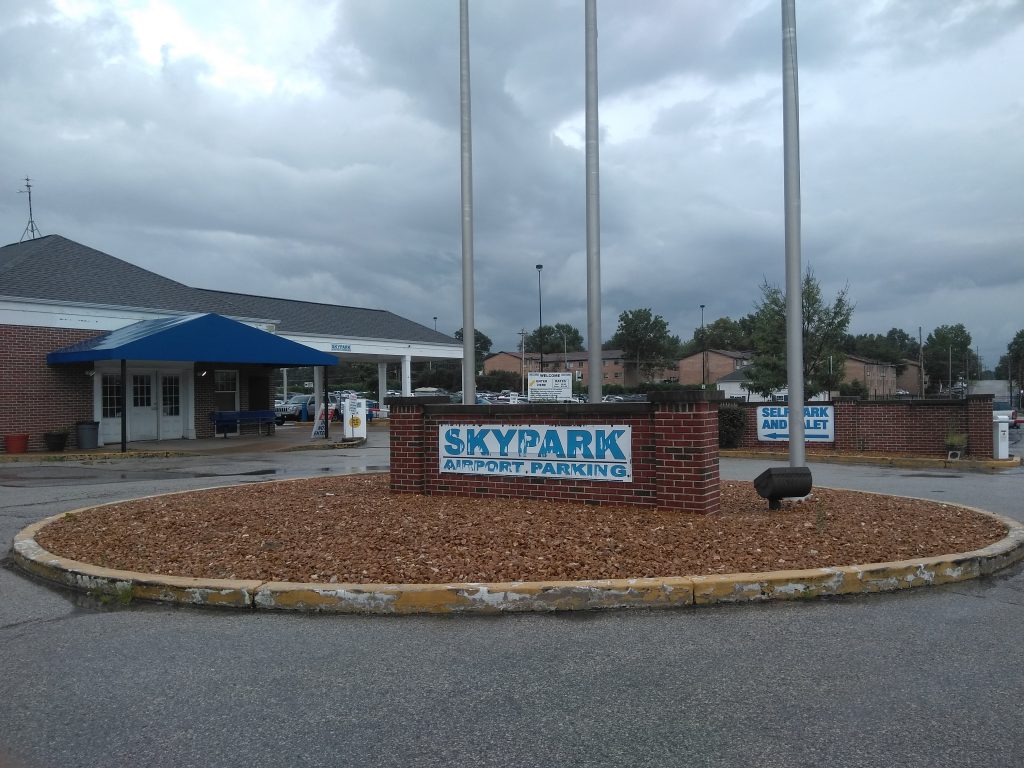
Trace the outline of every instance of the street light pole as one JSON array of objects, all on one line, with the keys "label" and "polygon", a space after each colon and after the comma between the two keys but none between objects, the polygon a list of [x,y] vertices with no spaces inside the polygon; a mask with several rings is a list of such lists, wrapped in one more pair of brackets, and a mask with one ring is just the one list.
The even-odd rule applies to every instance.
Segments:
[{"label": "street light pole", "polygon": [[702,388],[706,386],[706,363],[707,359],[706,354],[707,350],[706,337],[704,325],[704,314],[705,304],[700,304],[701,316],[701,330],[702,352]]},{"label": "street light pole", "polygon": [[539,371],[543,372],[544,358],[543,346],[544,344],[543,332],[542,303],[541,275],[543,264],[537,264],[536,267],[538,278],[538,302],[539,324],[537,334],[537,338],[539,349]]}]

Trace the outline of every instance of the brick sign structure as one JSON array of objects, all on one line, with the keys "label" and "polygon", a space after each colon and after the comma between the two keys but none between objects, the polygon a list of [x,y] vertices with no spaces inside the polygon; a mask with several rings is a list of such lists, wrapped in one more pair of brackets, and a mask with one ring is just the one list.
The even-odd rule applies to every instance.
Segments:
[{"label": "brick sign structure", "polygon": [[650,402],[580,404],[454,405],[441,398],[414,397],[390,398],[391,489],[395,492],[484,497],[519,497],[606,504],[628,504],[710,513],[719,509],[718,426],[717,409],[723,395],[715,391],[688,390],[650,394]]}]

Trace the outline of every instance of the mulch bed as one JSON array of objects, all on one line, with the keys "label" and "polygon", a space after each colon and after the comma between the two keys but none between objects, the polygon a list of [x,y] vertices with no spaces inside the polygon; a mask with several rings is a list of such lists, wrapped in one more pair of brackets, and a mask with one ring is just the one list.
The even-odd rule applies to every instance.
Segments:
[{"label": "mulch bed", "polygon": [[58,555],[110,568],[196,577],[332,583],[424,583],[565,580],[671,576],[798,569],[900,560],[969,551],[986,546],[1006,536],[1006,527],[991,518],[950,504],[819,488],[804,502],[786,502],[779,511],[770,511],[749,482],[722,482],[720,513],[704,516],[635,507],[601,507],[518,499],[480,499],[390,494],[387,475],[363,475],[268,483],[185,493],[121,503],[63,517],[36,536],[41,546]]}]

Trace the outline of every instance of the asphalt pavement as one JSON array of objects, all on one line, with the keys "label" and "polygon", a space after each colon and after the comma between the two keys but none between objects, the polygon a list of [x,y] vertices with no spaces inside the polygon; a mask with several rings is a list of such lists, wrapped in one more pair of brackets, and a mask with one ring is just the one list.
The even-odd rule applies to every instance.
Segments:
[{"label": "asphalt pavement", "polygon": [[[680,610],[442,617],[262,614],[143,605],[99,606],[80,596],[55,590],[4,567],[0,576],[0,767],[149,766],[813,766],[1020,766],[1024,760],[1021,697],[1024,686],[1024,574],[1020,569],[981,581],[887,595]],[[364,448],[275,453],[225,452],[200,456],[0,464],[0,538],[7,549],[15,533],[30,521],[85,505],[170,491],[387,467],[386,433],[373,432]],[[1023,469],[990,474],[937,470],[909,470],[811,463],[815,484],[918,496],[977,506],[1024,520]],[[725,459],[722,477],[752,480],[769,462]]]}]

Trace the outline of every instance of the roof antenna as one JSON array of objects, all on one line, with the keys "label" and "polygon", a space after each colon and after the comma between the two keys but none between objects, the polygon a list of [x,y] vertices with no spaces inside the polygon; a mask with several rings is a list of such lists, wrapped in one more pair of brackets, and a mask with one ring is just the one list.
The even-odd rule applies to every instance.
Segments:
[{"label": "roof antenna", "polygon": [[19,242],[23,242],[29,235],[31,240],[42,236],[34,221],[33,217],[30,178],[25,176],[25,190],[18,190],[18,193],[27,193],[28,197],[29,215],[29,219],[25,229]]}]

